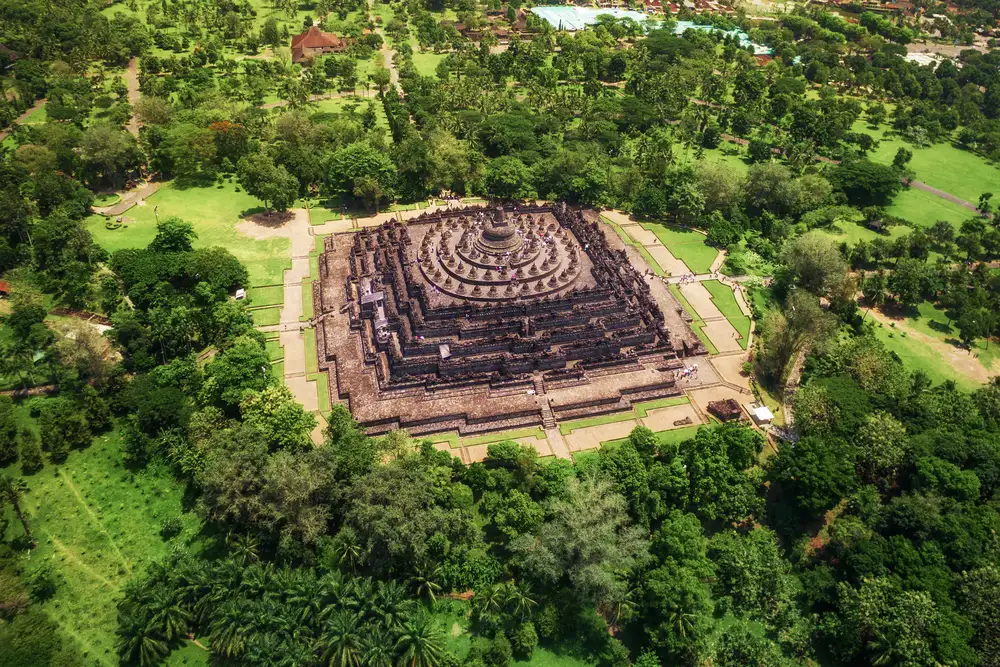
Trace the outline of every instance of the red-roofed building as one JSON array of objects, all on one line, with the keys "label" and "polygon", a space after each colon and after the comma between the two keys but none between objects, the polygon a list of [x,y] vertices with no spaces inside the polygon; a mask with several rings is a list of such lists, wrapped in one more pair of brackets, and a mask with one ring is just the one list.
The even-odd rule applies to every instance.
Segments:
[{"label": "red-roofed building", "polygon": [[296,63],[308,62],[319,56],[331,53],[337,53],[345,51],[350,45],[349,41],[341,38],[334,34],[321,31],[317,26],[313,25],[303,33],[292,37],[291,43],[292,61]]}]

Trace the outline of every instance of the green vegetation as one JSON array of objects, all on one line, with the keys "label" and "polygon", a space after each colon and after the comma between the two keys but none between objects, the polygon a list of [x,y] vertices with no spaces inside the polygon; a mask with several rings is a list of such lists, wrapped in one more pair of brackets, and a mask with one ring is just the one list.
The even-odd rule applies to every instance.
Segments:
[{"label": "green vegetation", "polygon": [[203,188],[180,188],[174,183],[166,184],[146,200],[144,206],[133,207],[125,214],[130,220],[125,228],[109,230],[105,225],[107,218],[97,215],[87,218],[87,227],[95,242],[110,253],[127,248],[140,248],[146,246],[156,234],[156,218],[180,217],[192,223],[198,236],[196,247],[224,247],[248,267],[253,285],[272,285],[281,283],[283,271],[290,266],[289,253],[289,242],[287,238],[253,239],[238,231],[236,226],[246,214],[259,209],[259,203],[249,195],[236,191],[235,186],[227,182],[220,186]]},{"label": "green vegetation", "polygon": [[642,223],[642,227],[654,233],[663,245],[678,259],[685,263],[692,272],[698,274],[708,273],[718,254],[718,250],[708,244],[704,235],[691,230],[669,225],[652,223]]},{"label": "green vegetation", "polygon": [[744,315],[737,302],[732,288],[716,280],[708,280],[701,283],[711,294],[713,302],[716,306],[739,333],[741,337],[738,341],[741,347],[746,348],[749,337],[751,322],[750,317]]}]

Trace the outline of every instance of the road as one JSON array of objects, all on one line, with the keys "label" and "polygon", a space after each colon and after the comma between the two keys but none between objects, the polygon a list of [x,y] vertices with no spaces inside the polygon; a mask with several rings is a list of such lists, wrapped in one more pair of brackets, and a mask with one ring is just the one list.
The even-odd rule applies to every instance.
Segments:
[{"label": "road", "polygon": [[[380,48],[383,58],[383,64],[390,73],[390,85],[394,87],[401,95],[402,91],[399,82],[399,74],[394,62],[395,51],[389,47],[388,39],[380,24],[376,24],[375,32],[382,38],[382,44]],[[374,0],[367,0],[369,12],[374,18]]]},{"label": "road", "polygon": [[139,122],[137,113],[135,108],[140,99],[141,95],[139,88],[137,59],[133,56],[130,60],[124,76],[127,85],[128,91],[127,97],[132,111],[130,119],[126,127],[131,134],[137,138],[139,135]]}]

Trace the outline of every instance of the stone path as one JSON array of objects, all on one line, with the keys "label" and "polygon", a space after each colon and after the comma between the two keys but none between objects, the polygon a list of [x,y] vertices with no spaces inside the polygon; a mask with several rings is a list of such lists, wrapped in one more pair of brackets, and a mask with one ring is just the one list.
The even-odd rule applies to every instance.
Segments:
[{"label": "stone path", "polygon": [[308,211],[304,209],[292,209],[290,218],[284,221],[271,223],[265,216],[253,216],[236,225],[237,231],[251,237],[260,239],[282,237],[290,239],[291,268],[285,270],[283,277],[283,303],[280,309],[279,324],[258,328],[263,332],[279,332],[279,341],[284,353],[284,381],[303,408],[316,416],[318,425],[311,435],[315,444],[322,444],[325,421],[319,411],[318,382],[306,378],[307,364],[304,331],[311,328],[311,324],[299,321],[303,314],[303,295],[302,284],[310,275],[309,253],[314,249],[315,240],[309,221]]}]

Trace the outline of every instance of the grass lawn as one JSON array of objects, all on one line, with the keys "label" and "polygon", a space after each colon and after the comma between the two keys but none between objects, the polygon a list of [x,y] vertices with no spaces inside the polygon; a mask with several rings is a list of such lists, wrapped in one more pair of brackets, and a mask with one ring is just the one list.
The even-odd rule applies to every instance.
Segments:
[{"label": "grass lawn", "polygon": [[316,334],[315,329],[310,328],[303,332],[303,336],[305,352],[305,372],[308,374],[318,373],[318,361],[316,349]]},{"label": "grass lawn", "polygon": [[414,52],[412,59],[415,68],[421,76],[436,76],[436,69],[439,63],[444,60],[447,54],[440,54],[424,51],[419,52]]},{"label": "grass lawn", "polygon": [[[907,318],[906,325],[924,334],[955,346],[962,349],[957,328],[950,323],[943,309],[927,300],[918,305],[918,316]],[[973,353],[978,357],[985,368],[992,369],[998,353],[997,344],[987,344],[986,339],[979,339],[973,342]]]},{"label": "grass lawn", "polygon": [[[41,471],[24,479],[30,488],[24,499],[38,547],[24,563],[29,572],[45,562],[55,570],[60,580],[54,597],[39,606],[61,629],[89,665],[118,665],[113,643],[117,619],[116,604],[127,581],[154,561],[166,555],[175,543],[197,551],[190,541],[200,530],[200,521],[193,512],[182,512],[183,487],[166,472],[151,468],[136,474],[124,467],[119,436],[114,432],[96,438],[89,448],[71,453],[66,463],[59,466],[48,465]],[[179,515],[185,527],[181,535],[166,543],[158,533],[163,519]],[[21,534],[20,524],[12,520],[7,529],[7,539]],[[18,405],[19,416],[28,421],[26,405]],[[20,475],[17,466],[7,470],[8,474]]]},{"label": "grass lawn", "polygon": [[691,400],[685,395],[680,396],[670,397],[634,404],[633,407],[636,414],[639,418],[645,418],[650,410],[686,404]]},{"label": "grass lawn", "polygon": [[922,370],[935,385],[948,380],[954,381],[959,388],[968,391],[976,389],[979,385],[965,376],[955,371],[953,367],[942,363],[940,355],[931,347],[911,337],[907,337],[889,327],[876,324],[875,329],[875,335],[888,349],[899,357],[906,368],[911,371]]},{"label": "grass lawn", "polygon": [[270,362],[273,362],[283,360],[284,350],[280,343],[276,340],[265,341],[265,348],[268,354]]},{"label": "grass lawn", "polygon": [[953,224],[957,229],[961,223],[976,215],[972,211],[932,194],[912,188],[907,188],[900,192],[887,210],[889,214],[903,219],[911,223],[914,227],[929,228],[937,221],[944,220]]},{"label": "grass lawn", "polygon": [[93,201],[93,206],[100,207],[112,206],[118,203],[121,199],[119,195],[114,193],[107,193],[96,195]]},{"label": "grass lawn", "polygon": [[904,225],[896,225],[889,227],[887,233],[881,234],[861,224],[847,220],[841,220],[828,227],[817,230],[829,236],[839,243],[845,242],[850,246],[854,246],[860,241],[870,242],[877,238],[883,238],[889,240],[912,233],[912,229]]},{"label": "grass lawn", "polygon": [[306,379],[310,381],[316,381],[316,387],[318,398],[318,402],[319,412],[325,416],[328,417],[331,410],[331,406],[328,383],[328,376],[326,372],[307,373]]},{"label": "grass lawn", "polygon": [[656,275],[661,276],[665,275],[663,270],[644,247],[639,242],[635,241],[616,223],[602,216],[600,220],[612,227],[621,240],[638,251]]},{"label": "grass lawn", "polygon": [[870,130],[865,121],[858,121],[851,130],[870,134],[880,142],[879,148],[867,154],[870,160],[890,165],[899,147],[904,147],[913,152],[913,157],[908,166],[914,172],[917,179],[937,188],[975,204],[983,192],[996,191],[1000,178],[1000,170],[976,154],[947,143],[936,144],[928,147],[918,147],[895,137],[885,137],[885,128]]},{"label": "grass lawn", "polygon": [[685,263],[690,270],[695,273],[707,273],[718,254],[718,250],[706,243],[704,234],[671,225],[656,223],[641,223],[643,228],[654,233],[660,241],[671,253],[675,257]]},{"label": "grass lawn", "polygon": [[260,306],[274,306],[283,304],[283,287],[279,285],[265,286],[252,287],[248,292],[248,299],[251,305],[255,307]]},{"label": "grass lawn", "polygon": [[461,442],[461,446],[469,446],[494,443],[509,440],[532,437],[539,440],[544,440],[546,437],[544,430],[538,427],[530,427],[510,431],[483,435],[464,439]]},{"label": "grass lawn", "polygon": [[261,208],[260,202],[246,193],[235,191],[235,186],[229,183],[216,187],[182,189],[169,182],[146,200],[145,205],[132,207],[124,216],[133,220],[118,229],[110,230],[105,227],[106,217],[98,215],[89,216],[87,226],[96,242],[110,253],[124,248],[141,248],[147,246],[156,234],[155,208],[160,219],[176,216],[192,223],[197,234],[196,247],[220,246],[226,248],[246,266],[250,274],[251,285],[273,285],[282,283],[282,272],[290,266],[289,250],[290,242],[287,238],[253,239],[235,230],[244,213]]},{"label": "grass lawn", "polygon": [[250,311],[255,327],[268,326],[280,324],[280,307],[273,306],[254,309]]},{"label": "grass lawn", "polygon": [[575,430],[590,427],[620,422],[635,420],[635,412],[629,411],[627,412],[619,412],[572,420],[560,423],[559,430],[562,435],[569,435]]},{"label": "grass lawn", "polygon": [[27,116],[20,124],[24,125],[41,124],[48,121],[47,111],[47,107],[44,106],[36,110]]},{"label": "grass lawn", "polygon": [[737,302],[731,288],[716,280],[702,281],[702,284],[709,292],[715,305],[740,334],[739,344],[745,349],[749,335],[751,322],[750,317],[744,315]]}]

